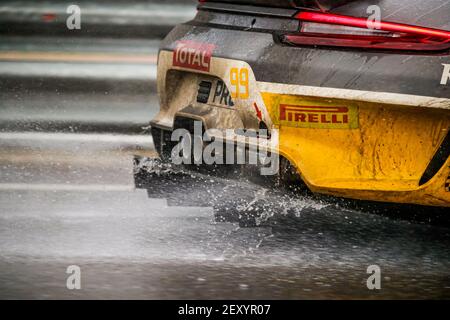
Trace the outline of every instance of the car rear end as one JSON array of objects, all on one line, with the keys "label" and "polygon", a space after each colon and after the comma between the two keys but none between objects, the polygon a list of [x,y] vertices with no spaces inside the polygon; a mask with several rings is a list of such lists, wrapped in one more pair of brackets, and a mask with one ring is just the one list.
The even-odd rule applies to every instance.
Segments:
[{"label": "car rear end", "polygon": [[200,1],[196,19],[177,26],[165,39],[160,50],[158,64],[158,89],[161,111],[151,123],[155,145],[161,153],[171,147],[170,134],[177,127],[190,127],[193,120],[202,121],[204,128],[258,130],[267,128],[277,135],[269,135],[269,139],[276,139],[277,152],[294,166],[307,186],[314,192],[359,199],[441,206],[450,206],[449,178],[450,172],[450,139],[448,132],[450,125],[450,31],[450,3],[437,0],[423,1],[378,0],[375,6],[369,1],[279,1],[261,0],[229,1]]}]

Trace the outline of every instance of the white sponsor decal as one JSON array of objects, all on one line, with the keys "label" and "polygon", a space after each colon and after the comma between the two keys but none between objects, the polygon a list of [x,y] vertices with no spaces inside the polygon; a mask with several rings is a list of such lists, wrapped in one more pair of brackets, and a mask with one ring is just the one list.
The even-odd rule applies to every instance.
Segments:
[{"label": "white sponsor decal", "polygon": [[450,81],[450,64],[442,64],[444,67],[442,76],[440,84],[443,85],[447,85],[448,81],[449,79]]}]

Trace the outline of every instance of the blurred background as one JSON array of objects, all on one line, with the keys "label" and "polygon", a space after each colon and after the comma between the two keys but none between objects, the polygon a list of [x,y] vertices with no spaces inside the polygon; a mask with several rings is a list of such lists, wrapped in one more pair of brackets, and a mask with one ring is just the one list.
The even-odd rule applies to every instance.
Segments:
[{"label": "blurred background", "polygon": [[[156,64],[159,41],[177,24],[192,19],[196,12],[196,0],[125,0],[33,1],[6,1],[0,1],[0,131],[81,132],[140,132],[156,112],[158,103],[155,93]],[[75,25],[73,3],[80,8],[80,28],[69,29],[67,23]]]}]

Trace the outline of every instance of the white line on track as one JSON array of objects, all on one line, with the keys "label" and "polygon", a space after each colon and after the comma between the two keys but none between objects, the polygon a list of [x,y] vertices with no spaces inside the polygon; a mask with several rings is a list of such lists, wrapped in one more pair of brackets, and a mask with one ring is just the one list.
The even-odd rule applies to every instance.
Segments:
[{"label": "white line on track", "polygon": [[0,183],[0,191],[132,191],[136,188],[132,185],[106,185],[88,184],[84,185],[68,184],[37,184],[15,183]]},{"label": "white line on track", "polygon": [[58,63],[50,62],[27,62],[5,61],[0,61],[0,72],[3,77],[11,76],[20,77],[62,78],[88,80],[120,80],[147,81],[152,82],[156,81],[157,69],[155,65],[151,64],[102,64],[80,63],[74,63],[62,62]]},{"label": "white line on track", "polygon": [[17,140],[40,141],[45,141],[66,142],[70,141],[75,142],[94,142],[117,143],[142,144],[147,144],[152,143],[152,139],[151,135],[136,135],[114,134],[97,134],[61,133],[50,133],[28,132],[4,132],[0,134],[0,140]]}]

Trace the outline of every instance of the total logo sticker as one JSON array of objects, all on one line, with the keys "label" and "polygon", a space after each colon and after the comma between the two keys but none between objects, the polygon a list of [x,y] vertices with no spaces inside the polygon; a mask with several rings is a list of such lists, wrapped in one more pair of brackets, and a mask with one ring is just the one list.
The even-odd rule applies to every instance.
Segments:
[{"label": "total logo sticker", "polygon": [[173,56],[173,66],[175,66],[208,72],[210,71],[210,66],[212,54],[215,47],[215,45],[187,40],[182,41],[178,41],[175,48]]}]

